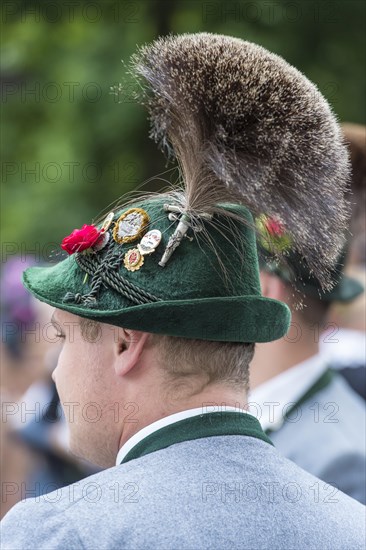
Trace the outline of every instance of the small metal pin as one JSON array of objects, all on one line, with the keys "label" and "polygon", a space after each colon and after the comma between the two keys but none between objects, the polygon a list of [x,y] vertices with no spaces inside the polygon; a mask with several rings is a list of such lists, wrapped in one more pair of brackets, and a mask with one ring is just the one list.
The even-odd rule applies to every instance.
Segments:
[{"label": "small metal pin", "polygon": [[[166,212],[169,212],[168,217],[169,221],[177,221],[179,222],[174,232],[170,237],[163,255],[159,263],[160,267],[164,267],[172,255],[174,251],[179,245],[184,237],[188,238],[191,242],[195,239],[187,234],[188,229],[192,228],[194,232],[202,230],[202,228],[193,228],[190,215],[181,207],[174,205],[164,204],[163,207]],[[212,219],[212,214],[203,213],[196,217],[199,217],[208,220]]]},{"label": "small metal pin", "polygon": [[160,267],[165,267],[166,263],[170,258],[174,251],[179,245],[183,237],[186,233],[189,227],[188,222],[190,217],[186,214],[182,214],[177,227],[174,232],[170,237],[167,244],[165,251],[159,263]]}]

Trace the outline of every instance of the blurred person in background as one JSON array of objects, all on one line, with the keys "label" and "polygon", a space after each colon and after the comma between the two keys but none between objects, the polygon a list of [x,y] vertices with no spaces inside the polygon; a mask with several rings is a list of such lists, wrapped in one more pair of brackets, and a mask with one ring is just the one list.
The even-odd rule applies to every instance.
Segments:
[{"label": "blurred person in background", "polygon": [[42,379],[47,375],[44,358],[50,346],[41,335],[41,321],[47,322],[48,308],[39,306],[35,300],[25,293],[21,281],[21,274],[23,270],[34,263],[17,256],[9,259],[2,266],[0,286],[1,324],[2,334],[0,351],[1,355],[0,378],[1,388],[6,390],[14,398],[20,398],[28,389],[34,381]]},{"label": "blurred person in background", "polygon": [[327,323],[330,308],[335,303],[350,304],[363,294],[363,285],[343,272],[344,254],[340,257],[332,275],[334,286],[331,291],[323,292],[314,276],[295,252],[289,252],[286,262],[276,262],[270,243],[278,247],[290,247],[290,242],[281,225],[275,220],[268,218],[260,221],[259,228],[261,233],[259,250],[261,259],[261,282],[263,295],[286,302],[292,311],[292,324],[288,333],[284,338],[270,343],[257,345],[255,356],[251,364],[250,382],[251,388],[249,399],[250,409],[259,419],[263,428],[283,454],[314,475],[363,503],[366,489],[365,409],[363,400],[349,385],[341,375],[332,369],[332,365],[320,351],[319,339],[325,338],[322,332]]},{"label": "blurred person in background", "polygon": [[14,436],[15,430],[14,424],[11,417],[7,417],[5,413],[7,404],[13,402],[11,398],[1,389],[0,396],[0,404],[2,413],[0,427],[0,478],[1,482],[0,501],[0,520],[17,502],[21,501],[22,485],[32,472],[34,466],[33,461],[33,456],[29,449],[18,437]]},{"label": "blurred person in background", "polygon": [[[333,302],[328,312],[327,321],[328,326],[325,332],[320,338],[320,348],[322,353],[331,366],[338,369],[357,393],[366,399],[366,295],[363,293],[350,302]],[[342,127],[345,138],[349,147],[352,167],[351,192],[350,201],[352,205],[352,215],[350,225],[350,236],[344,272],[365,286],[366,278],[366,135],[366,126],[348,123],[344,123]]]},{"label": "blurred person in background", "polygon": [[2,515],[14,504],[27,495],[40,495],[78,480],[96,471],[95,467],[70,455],[67,443],[67,427],[55,385],[52,379],[52,373],[57,364],[60,346],[50,321],[51,307],[34,299],[25,290],[21,281],[22,271],[33,263],[17,256],[8,260],[3,267],[1,281],[1,310],[2,328],[0,384],[2,417],[1,421],[2,465],[1,477],[2,481]]}]

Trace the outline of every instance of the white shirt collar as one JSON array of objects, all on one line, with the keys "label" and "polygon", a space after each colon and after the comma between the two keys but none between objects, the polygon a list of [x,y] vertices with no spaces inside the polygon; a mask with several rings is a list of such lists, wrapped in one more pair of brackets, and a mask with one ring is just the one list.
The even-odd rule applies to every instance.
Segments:
[{"label": "white shirt collar", "polygon": [[116,465],[119,465],[132,448],[145,438],[154,432],[164,427],[184,419],[200,415],[216,412],[224,412],[229,411],[247,413],[245,410],[230,406],[223,405],[219,406],[213,405],[206,405],[201,407],[182,411],[160,419],[146,426],[140,430],[124,443],[118,453],[116,459]]},{"label": "white shirt collar", "polygon": [[337,328],[336,333],[332,324],[329,324],[329,330],[323,333],[319,341],[320,351],[323,356],[325,361],[332,365],[332,368],[340,368],[356,366],[365,364],[366,333],[361,331],[342,328]]},{"label": "white shirt collar", "polygon": [[260,422],[263,430],[269,429],[274,430],[279,429],[282,425],[284,420],[284,416],[290,409],[304,394],[327,369],[327,365],[323,358],[319,353],[301,363],[296,365],[258,386],[250,392],[248,403],[248,412],[257,418]]}]

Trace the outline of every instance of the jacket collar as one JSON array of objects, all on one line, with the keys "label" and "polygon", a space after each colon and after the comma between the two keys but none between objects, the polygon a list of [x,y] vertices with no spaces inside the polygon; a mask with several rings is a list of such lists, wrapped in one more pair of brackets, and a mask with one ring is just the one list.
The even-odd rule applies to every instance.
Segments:
[{"label": "jacket collar", "polygon": [[174,414],[153,423],[138,432],[124,444],[118,453],[116,463],[122,464],[145,455],[168,447],[177,443],[215,436],[241,435],[258,438],[272,445],[270,440],[263,431],[258,420],[247,412],[233,407],[225,407],[225,410],[212,412],[208,409],[204,410],[201,408],[193,409]]}]

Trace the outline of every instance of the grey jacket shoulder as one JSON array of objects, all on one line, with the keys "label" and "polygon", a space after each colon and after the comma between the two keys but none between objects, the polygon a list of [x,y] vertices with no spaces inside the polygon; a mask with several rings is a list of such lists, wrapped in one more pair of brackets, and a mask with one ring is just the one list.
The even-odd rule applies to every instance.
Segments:
[{"label": "grey jacket shoulder", "polygon": [[16,505],[6,516],[2,524],[2,550],[31,548],[44,549],[152,549],[232,548],[278,550],[283,548],[335,550],[364,549],[364,507],[337,490],[331,495],[324,491],[318,480],[286,459],[272,446],[262,441],[246,436],[217,436],[177,444],[97,474],[69,487]]},{"label": "grey jacket shoulder", "polygon": [[331,383],[293,411],[289,418],[280,429],[269,435],[277,448],[288,458],[306,470],[327,483],[335,486],[347,494],[363,503],[366,501],[366,469],[365,465],[366,457],[365,441],[366,425],[366,414],[364,401],[358,396],[341,376],[336,374]]}]

